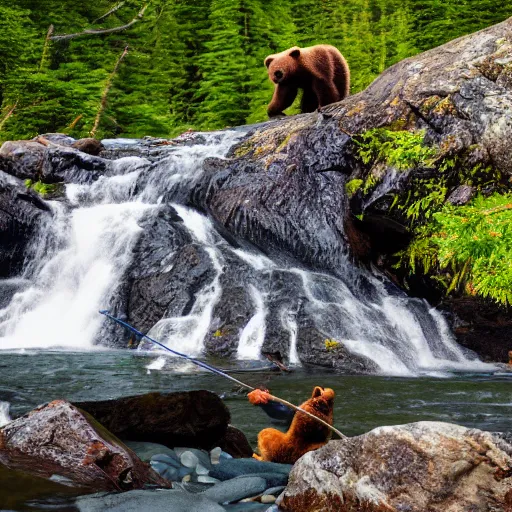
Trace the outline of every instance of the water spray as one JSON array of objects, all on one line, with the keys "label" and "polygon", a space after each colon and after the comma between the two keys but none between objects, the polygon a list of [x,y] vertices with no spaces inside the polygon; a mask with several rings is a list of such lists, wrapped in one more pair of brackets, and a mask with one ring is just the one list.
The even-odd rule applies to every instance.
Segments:
[{"label": "water spray", "polygon": [[[174,350],[166,346],[162,343],[144,334],[126,322],[111,315],[108,310],[100,310],[99,313],[132,332],[138,337],[144,338],[175,356],[185,359],[194,364],[215,374],[230,380],[243,387],[251,391],[257,389],[204,362],[193,358],[187,355]],[[328,428],[342,439],[347,438],[340,431],[320,418],[289,402],[273,395],[268,394],[271,400],[282,404],[298,412],[302,413],[319,422]]]}]

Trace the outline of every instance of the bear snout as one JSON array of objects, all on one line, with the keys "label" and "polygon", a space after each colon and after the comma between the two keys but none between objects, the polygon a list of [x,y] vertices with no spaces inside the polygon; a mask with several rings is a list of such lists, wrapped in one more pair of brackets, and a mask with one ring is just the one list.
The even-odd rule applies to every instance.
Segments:
[{"label": "bear snout", "polygon": [[274,82],[278,83],[283,79],[284,75],[284,73],[280,70],[276,70],[274,73]]}]

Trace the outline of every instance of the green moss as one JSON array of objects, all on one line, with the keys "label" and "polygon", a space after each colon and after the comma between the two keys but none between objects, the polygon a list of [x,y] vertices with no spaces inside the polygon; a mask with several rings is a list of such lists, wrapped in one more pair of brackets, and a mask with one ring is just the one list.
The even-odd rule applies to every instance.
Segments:
[{"label": "green moss", "polygon": [[352,179],[345,184],[345,190],[348,196],[350,197],[352,196],[360,189],[364,182],[360,179]]},{"label": "green moss", "polygon": [[360,135],[357,142],[359,146],[358,154],[363,163],[374,165],[378,163],[383,163],[402,171],[408,170],[414,167],[423,166],[430,166],[432,161],[436,154],[436,149],[424,144],[424,132],[394,131],[383,128],[378,128],[366,132]]},{"label": "green moss", "polygon": [[27,188],[33,190],[43,197],[51,196],[56,195],[61,193],[63,184],[62,183],[48,184],[38,181],[34,182],[32,179],[27,179],[24,183]]}]

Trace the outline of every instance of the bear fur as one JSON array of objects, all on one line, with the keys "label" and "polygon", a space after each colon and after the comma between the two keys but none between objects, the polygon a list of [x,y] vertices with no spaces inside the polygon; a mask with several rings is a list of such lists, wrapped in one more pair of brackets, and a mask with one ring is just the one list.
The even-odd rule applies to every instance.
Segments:
[{"label": "bear fur", "polygon": [[[258,436],[258,448],[260,455],[254,455],[255,458],[266,461],[293,464],[303,455],[308,452],[319,448],[326,444],[330,438],[331,430],[307,415],[296,412],[288,431],[284,433],[276,429],[268,428],[261,431]],[[313,391],[312,396],[299,407],[313,414],[331,425],[333,424],[333,409],[335,393],[332,389],[316,386]],[[268,392],[257,389],[248,394],[249,401],[257,406],[272,400]]]},{"label": "bear fur", "polygon": [[312,112],[321,107],[341,100],[349,95],[350,81],[350,73],[348,65],[345,59],[338,49],[329,45],[317,45],[305,48],[293,47],[280,53],[267,56],[264,62],[268,70],[269,79],[275,84],[274,94],[267,110],[269,117],[283,115],[283,111],[292,105],[299,88],[303,90],[301,105],[302,113]]}]

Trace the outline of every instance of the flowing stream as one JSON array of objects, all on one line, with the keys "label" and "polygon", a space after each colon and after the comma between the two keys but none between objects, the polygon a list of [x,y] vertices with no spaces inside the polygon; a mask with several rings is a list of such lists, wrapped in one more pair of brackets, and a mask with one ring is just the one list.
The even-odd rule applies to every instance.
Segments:
[{"label": "flowing stream", "polygon": [[[141,157],[124,157],[115,161],[110,172],[92,184],[66,185],[66,201],[50,201],[53,217],[43,222],[31,243],[31,248],[21,279],[24,284],[0,313],[0,348],[9,350],[62,348],[78,350],[101,348],[101,331],[105,319],[97,311],[110,308],[120,290],[120,284],[133,261],[134,250],[143,232],[143,223],[168,203],[172,205],[194,243],[207,253],[211,270],[209,279],[195,292],[191,306],[184,315],[165,315],[152,326],[150,334],[171,348],[197,356],[205,349],[205,339],[219,321],[215,314],[218,304],[230,298],[225,296],[222,281],[228,274],[232,260],[241,268],[228,279],[237,280],[250,297],[252,312],[239,330],[236,355],[239,360],[259,360],[268,330],[270,314],[275,311],[279,327],[288,341],[285,357],[291,365],[300,365],[301,343],[298,310],[304,311],[315,327],[325,338],[341,342],[351,352],[372,361],[380,373],[399,375],[436,374],[445,370],[474,371],[491,369],[462,350],[455,342],[442,316],[424,301],[408,298],[389,287],[385,280],[355,267],[347,257],[342,275],[335,276],[306,268],[297,263],[272,260],[255,249],[236,248],[219,235],[211,221],[204,215],[180,204],[180,191],[192,187],[203,171],[203,161],[209,157],[223,157],[241,134],[229,131],[219,134],[204,134],[204,143],[170,148],[165,156],[155,163]],[[284,289],[278,297],[270,284],[277,274],[296,284],[292,293]],[[172,251],[161,258],[162,269],[171,268]],[[112,151],[120,144],[137,144],[129,141],[104,141]]]}]

